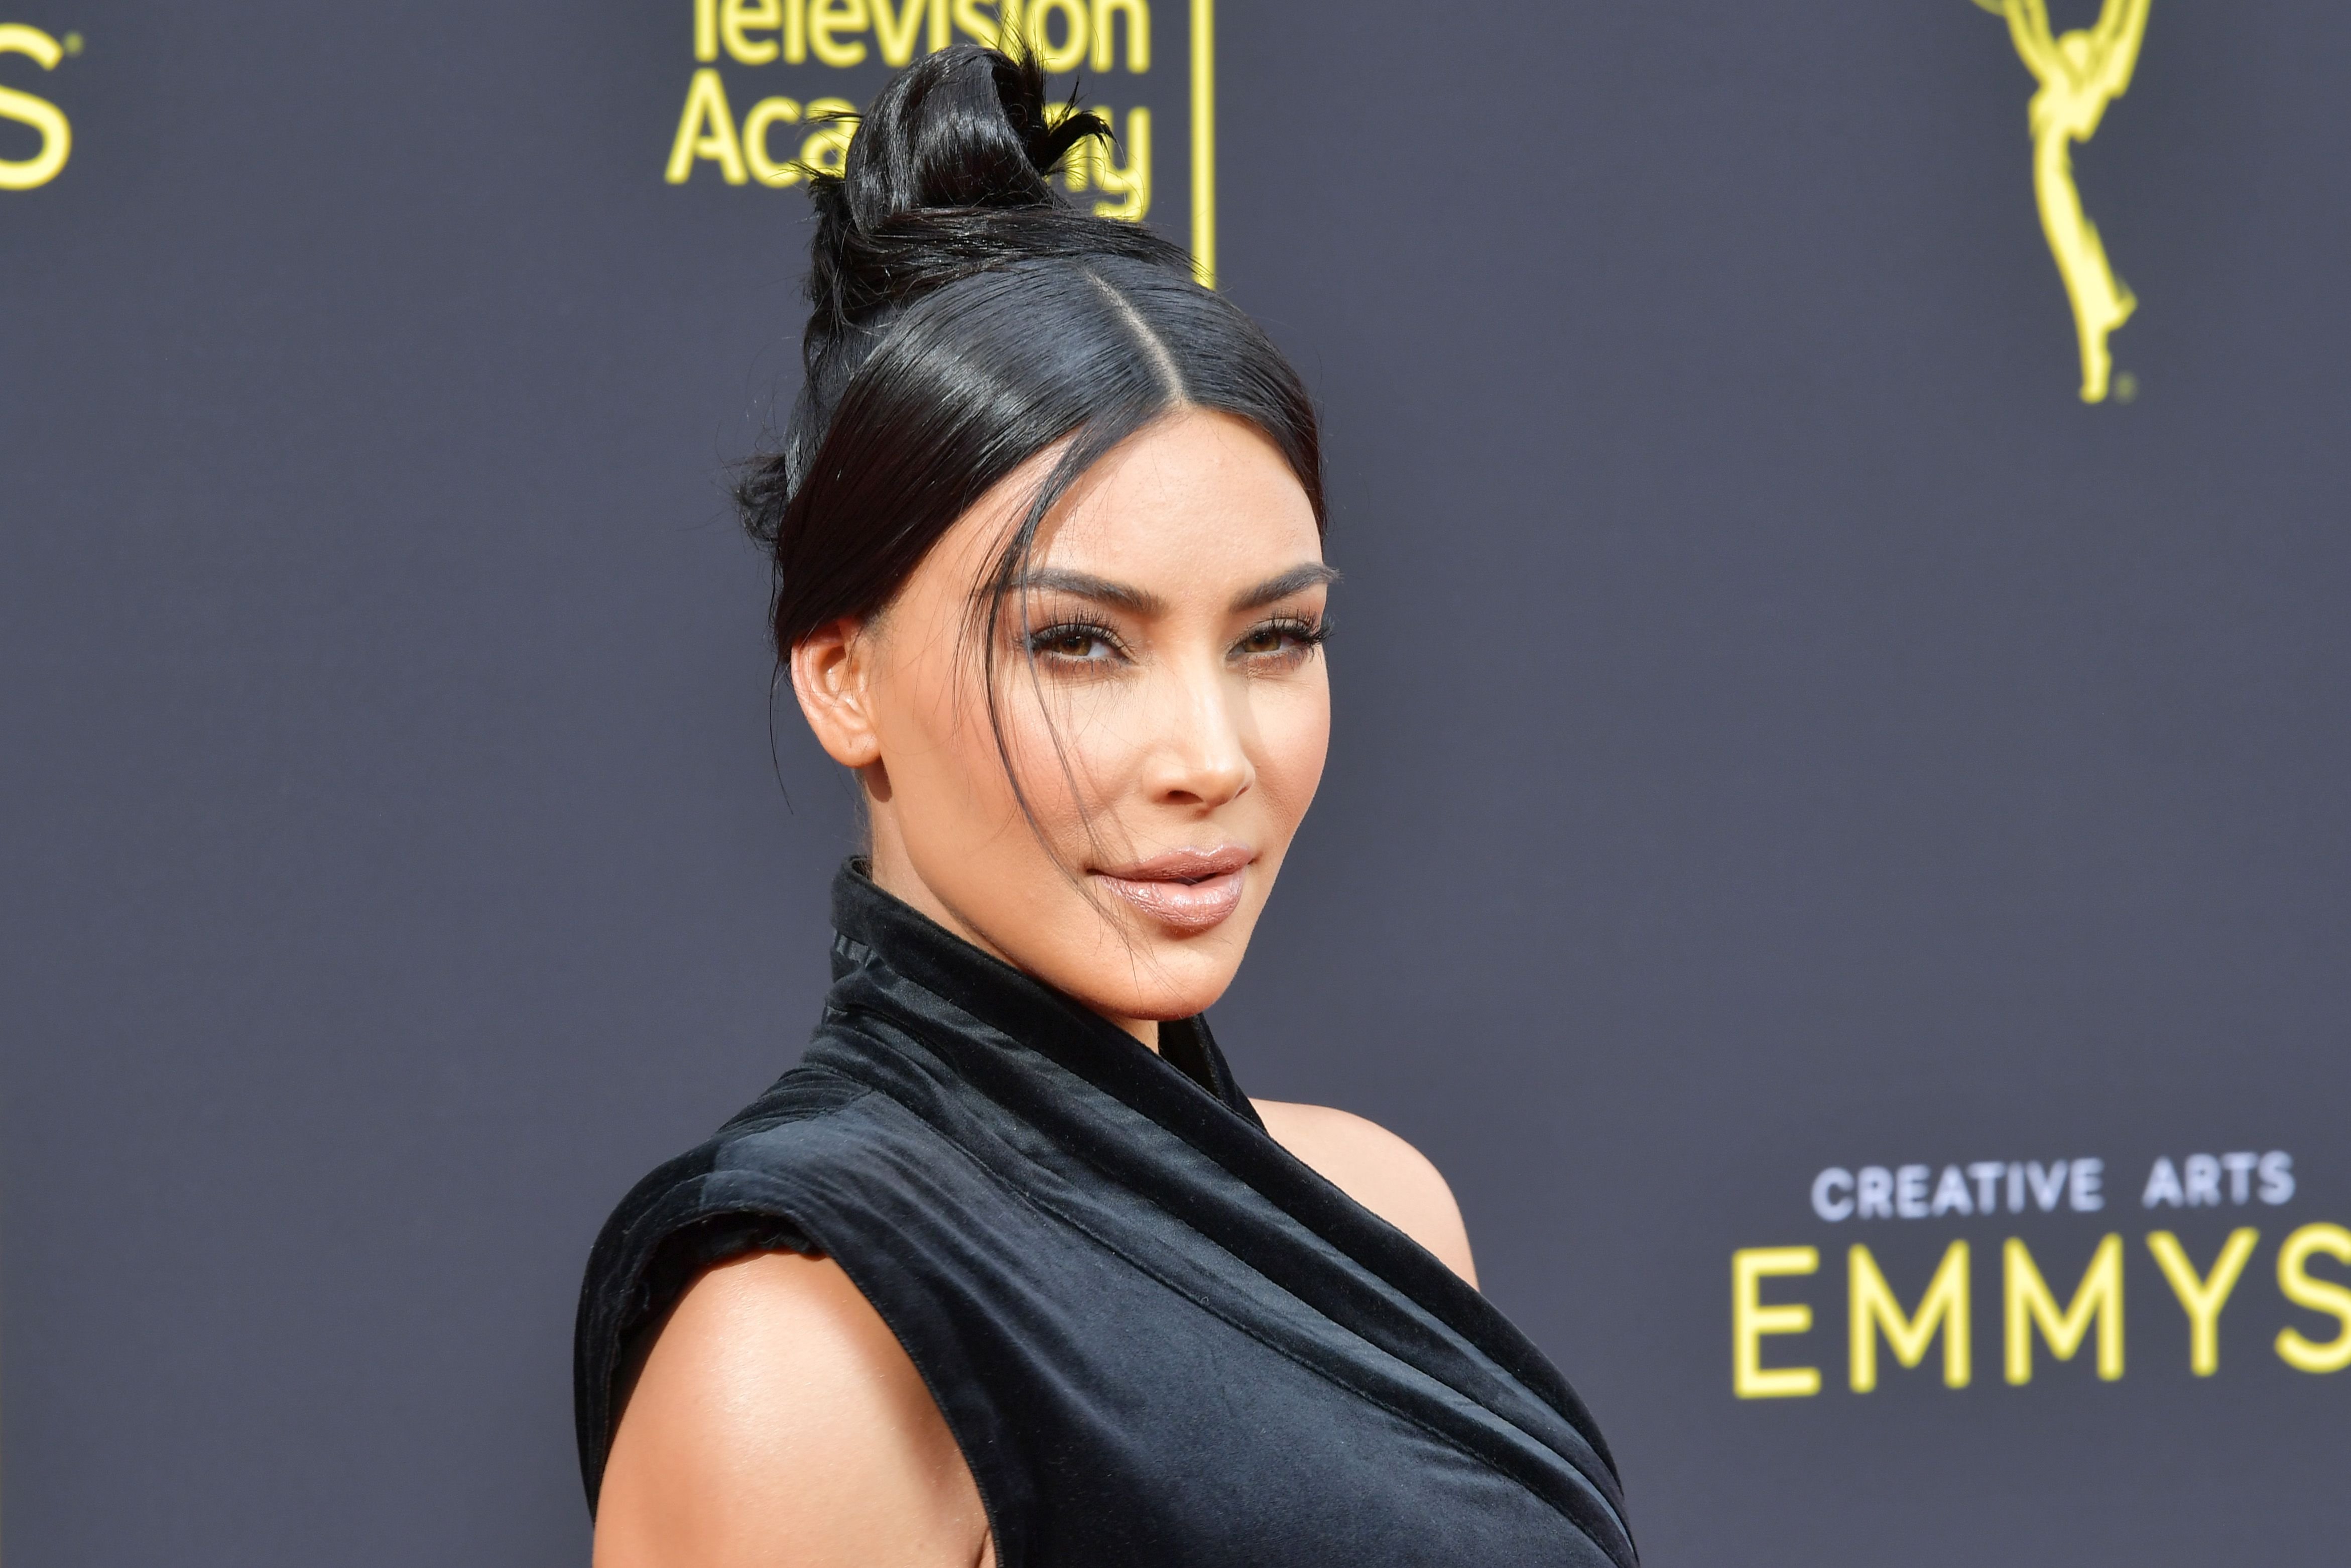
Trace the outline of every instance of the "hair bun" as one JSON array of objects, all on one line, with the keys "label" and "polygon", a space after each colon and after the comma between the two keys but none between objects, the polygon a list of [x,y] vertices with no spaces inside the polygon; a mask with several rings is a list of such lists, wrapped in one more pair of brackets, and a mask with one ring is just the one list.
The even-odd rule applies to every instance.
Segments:
[{"label": "hair bun", "polygon": [[856,129],[841,174],[810,176],[808,192],[816,204],[816,244],[809,280],[810,364],[819,343],[965,275],[1034,254],[1063,254],[1076,249],[1126,250],[1098,219],[1082,219],[1054,194],[1050,177],[1073,147],[1111,132],[1106,121],[1071,104],[1059,116],[1050,110],[1041,65],[973,45],[956,45],[908,66],[889,81]]},{"label": "hair bun", "polygon": [[1110,140],[1112,128],[1099,115],[1050,103],[1043,70],[1031,51],[1019,58],[978,46],[959,44],[914,62],[891,79],[857,126],[841,174],[810,173],[809,184],[818,220],[807,288],[813,308],[803,340],[804,382],[782,456],[787,490],[795,489],[845,389],[891,318],[911,303],[962,278],[1029,260],[1118,256],[1144,262],[1190,278],[1185,250],[1139,225],[1080,211],[1054,190],[1050,179],[1072,149],[1092,139]]},{"label": "hair bun", "polygon": [[897,74],[879,95],[851,141],[842,175],[812,175],[810,185],[819,219],[808,287],[813,304],[806,353],[811,375],[843,340],[881,316],[962,277],[1030,257],[1122,255],[1184,269],[1182,250],[1136,225],[1078,212],[1053,190],[1050,178],[1074,147],[1113,135],[1107,121],[1070,103],[1056,113],[1048,98],[1044,73],[1032,53],[1018,59],[996,50],[961,44],[925,57]]},{"label": "hair bun", "polygon": [[930,56],[893,78],[864,118],[846,161],[842,194],[857,225],[871,231],[901,214],[942,208],[1043,207],[1053,204],[1047,176],[1073,145],[1109,128],[1095,115],[1072,112],[1052,124],[1042,69],[1032,55],[1019,61],[998,52],[964,44]]}]

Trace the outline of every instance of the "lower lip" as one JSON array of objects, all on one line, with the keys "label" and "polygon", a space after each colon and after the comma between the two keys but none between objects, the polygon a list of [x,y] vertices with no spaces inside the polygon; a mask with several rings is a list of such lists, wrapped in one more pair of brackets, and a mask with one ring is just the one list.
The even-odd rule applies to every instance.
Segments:
[{"label": "lower lip", "polygon": [[1222,923],[1234,913],[1242,898],[1245,867],[1194,883],[1123,878],[1096,873],[1098,881],[1154,921],[1173,931],[1186,934],[1206,931]]}]

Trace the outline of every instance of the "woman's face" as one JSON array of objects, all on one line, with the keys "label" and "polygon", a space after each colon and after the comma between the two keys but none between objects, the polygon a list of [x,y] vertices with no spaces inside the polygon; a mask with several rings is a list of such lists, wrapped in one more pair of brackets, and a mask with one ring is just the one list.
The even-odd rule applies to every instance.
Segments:
[{"label": "woman's face", "polygon": [[1048,452],[998,486],[940,539],[881,617],[824,629],[795,651],[791,668],[803,707],[830,754],[861,771],[871,811],[875,880],[932,918],[1155,1043],[1156,1020],[1186,1017],[1209,1006],[1228,986],[1323,768],[1330,726],[1327,673],[1320,647],[1329,579],[1308,497],[1276,449],[1251,426],[1223,415],[1187,410],[1143,431],[1091,469],[1045,522],[1022,584],[999,604],[993,657],[1002,751],[991,726],[972,603],[1058,451]]}]

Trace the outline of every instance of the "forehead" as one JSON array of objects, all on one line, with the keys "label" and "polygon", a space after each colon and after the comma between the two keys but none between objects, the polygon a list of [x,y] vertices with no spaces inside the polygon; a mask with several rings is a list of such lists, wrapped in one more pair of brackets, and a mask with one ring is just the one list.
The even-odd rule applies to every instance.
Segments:
[{"label": "forehead", "polygon": [[1144,578],[1208,582],[1246,576],[1252,582],[1291,566],[1322,559],[1313,511],[1303,488],[1272,442],[1248,423],[1219,413],[1188,410],[1155,424],[1113,451],[1081,480],[1038,542],[1039,563],[1134,581]]}]

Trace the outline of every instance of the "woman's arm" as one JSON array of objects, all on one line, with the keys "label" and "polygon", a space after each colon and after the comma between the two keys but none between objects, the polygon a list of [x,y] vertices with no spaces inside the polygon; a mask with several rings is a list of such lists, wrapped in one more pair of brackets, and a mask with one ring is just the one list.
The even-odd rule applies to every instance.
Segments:
[{"label": "woman's arm", "polygon": [[1451,1189],[1431,1162],[1403,1139],[1363,1117],[1324,1106],[1252,1100],[1271,1137],[1353,1199],[1413,1239],[1474,1287],[1478,1279],[1466,1229]]},{"label": "woman's arm", "polygon": [[888,1327],[831,1260],[760,1252],[711,1269],[688,1290],[659,1333],[621,1417],[602,1483],[593,1554],[595,1568],[971,1568],[992,1558],[986,1518],[974,1480],[926,1387]]}]

